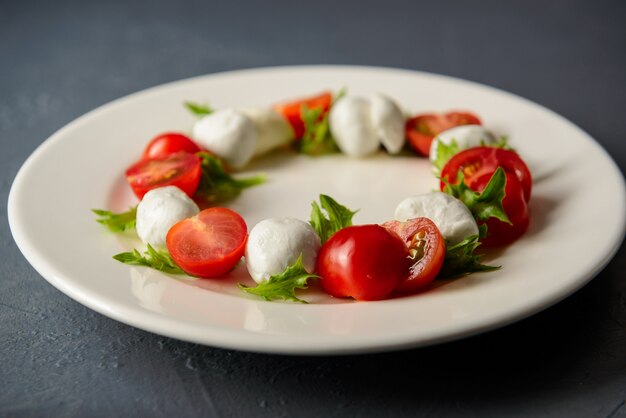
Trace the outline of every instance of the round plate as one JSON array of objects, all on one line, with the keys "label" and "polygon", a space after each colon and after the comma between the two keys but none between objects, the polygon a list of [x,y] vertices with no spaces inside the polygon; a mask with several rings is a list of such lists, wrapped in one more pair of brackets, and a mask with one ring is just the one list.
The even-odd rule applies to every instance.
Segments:
[{"label": "round plate", "polygon": [[[44,142],[23,165],[10,191],[8,210],[11,229],[18,246],[35,269],[54,286],[77,301],[109,317],[151,332],[198,343],[251,351],[299,354],[323,354],[377,351],[425,345],[460,338],[511,323],[556,303],[586,283],[611,259],[624,236],[626,207],[624,181],[616,165],[595,141],[571,123],[547,109],[512,94],[462,80],[411,71],[367,67],[318,66],[255,69],[206,76],[159,86],[112,102],[72,122]],[[243,265],[219,281],[172,277],[146,268],[128,266],[112,260],[112,255],[142,245],[132,234],[114,235],[96,223],[90,209],[99,208],[121,211],[136,203],[122,178],[125,168],[138,158],[147,141],[162,131],[190,131],[195,118],[181,105],[186,101],[209,103],[215,108],[265,105],[329,89],[338,90],[345,87],[352,96],[382,92],[396,99],[410,113],[467,108],[481,116],[486,127],[509,138],[510,144],[525,158],[534,176],[530,230],[511,247],[489,255],[487,262],[503,266],[499,271],[473,275],[453,281],[438,282],[436,287],[422,294],[374,302],[355,302],[334,299],[314,289],[301,295],[309,304],[266,302],[240,292],[236,283],[251,283]],[[380,223],[392,218],[396,204],[405,197],[438,188],[427,161],[411,156],[392,157],[382,153],[360,161],[339,155],[312,159],[283,151],[255,160],[243,174],[265,172],[269,182],[246,192],[228,206],[241,213],[250,228],[263,218],[288,216],[308,220],[311,202],[324,192],[352,209],[360,208],[354,223]]]}]

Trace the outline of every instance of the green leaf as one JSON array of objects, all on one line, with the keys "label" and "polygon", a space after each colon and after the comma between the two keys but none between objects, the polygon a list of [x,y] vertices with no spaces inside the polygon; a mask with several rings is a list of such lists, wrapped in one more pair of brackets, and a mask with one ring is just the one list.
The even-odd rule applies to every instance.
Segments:
[{"label": "green leaf", "polygon": [[214,109],[212,108],[207,104],[201,104],[190,102],[185,102],[184,105],[190,112],[199,117],[205,116],[210,114],[214,112]]},{"label": "green leaf", "polygon": [[196,196],[210,203],[217,203],[232,199],[238,196],[244,189],[264,183],[266,180],[265,176],[260,175],[241,179],[236,179],[229,175],[224,169],[220,159],[206,152],[200,152],[196,154],[201,158],[201,164],[202,172],[199,185],[196,192]]},{"label": "green leaf", "polygon": [[434,162],[435,169],[440,172],[448,161],[451,158],[461,150],[456,140],[453,139],[450,144],[446,144],[436,138],[437,144],[437,156]]},{"label": "green leaf", "polygon": [[475,250],[480,244],[479,239],[479,235],[473,235],[454,245],[446,246],[446,253],[443,265],[438,277],[441,278],[450,278],[462,276],[476,272],[483,272],[497,270],[501,266],[494,266],[486,265],[481,263],[481,255],[475,254]]},{"label": "green leaf", "polygon": [[322,194],[319,196],[320,202],[320,206],[316,202],[312,202],[312,211],[310,220],[310,224],[320,237],[322,243],[326,242],[334,233],[348,226],[352,226],[352,218],[358,211],[353,211],[340,204],[330,197]]},{"label": "green leaf", "polygon": [[481,145],[486,146],[497,148],[501,148],[506,150],[515,151],[513,148],[508,145],[508,137],[506,136],[501,136],[495,143],[487,144],[481,141]]},{"label": "green leaf", "polygon": [[[330,132],[328,118],[330,112],[323,112],[322,108],[309,109],[306,105],[302,105],[300,112],[300,116],[304,123],[305,130],[301,139],[295,142],[295,146],[300,153],[315,156],[339,152],[339,149],[335,141]],[[346,94],[346,90],[342,89],[334,97],[331,107],[335,102]]]},{"label": "green leaf", "polygon": [[123,263],[131,265],[145,266],[148,267],[171,274],[186,274],[172,259],[168,252],[156,250],[149,244],[147,246],[147,250],[142,254],[137,250],[135,249],[131,252],[120,253],[113,256],[114,259]]},{"label": "green leaf", "polygon": [[128,211],[120,213],[114,213],[110,211],[95,209],[91,211],[99,217],[96,221],[107,227],[107,228],[113,232],[121,232],[135,228],[136,220],[136,214],[137,206],[136,206],[129,209]]},{"label": "green leaf", "polygon": [[279,299],[287,301],[288,300],[303,303],[308,303],[304,300],[298,298],[295,294],[295,289],[307,289],[307,281],[312,278],[319,278],[318,275],[308,273],[304,268],[302,261],[302,255],[300,255],[294,264],[286,268],[284,272],[271,276],[268,280],[261,283],[254,287],[249,287],[240,283],[239,286],[245,292],[259,296],[268,301]]},{"label": "green leaf", "polygon": [[459,171],[456,184],[451,184],[448,179],[441,179],[446,183],[443,191],[459,199],[469,208],[473,215],[478,220],[485,221],[491,217],[494,217],[505,223],[512,224],[502,206],[502,201],[505,195],[506,175],[502,168],[498,167],[492,176],[482,193],[474,192],[465,184],[463,174]]}]

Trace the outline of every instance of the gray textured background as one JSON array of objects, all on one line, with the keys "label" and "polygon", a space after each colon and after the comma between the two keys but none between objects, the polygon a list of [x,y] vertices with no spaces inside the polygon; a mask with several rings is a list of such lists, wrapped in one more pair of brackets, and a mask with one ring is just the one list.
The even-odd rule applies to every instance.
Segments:
[{"label": "gray textured background", "polygon": [[429,71],[473,80],[517,93],[555,110],[585,129],[609,151],[624,173],[626,163],[626,1],[437,2],[433,1],[263,1],[258,3],[193,1],[0,1],[0,257],[0,416],[167,416],[173,414],[188,416],[573,416],[626,417],[626,251],[623,245],[616,257],[595,280],[567,300],[525,321],[478,337],[434,347],[386,354],[326,358],[259,355],[204,347],[150,334],[121,324],[93,312],[58,292],[31,268],[15,246],[6,221],[6,202],[10,185],[22,162],[50,134],[80,115],[117,97],[168,81],[225,70],[263,66],[326,63],[380,65]]}]

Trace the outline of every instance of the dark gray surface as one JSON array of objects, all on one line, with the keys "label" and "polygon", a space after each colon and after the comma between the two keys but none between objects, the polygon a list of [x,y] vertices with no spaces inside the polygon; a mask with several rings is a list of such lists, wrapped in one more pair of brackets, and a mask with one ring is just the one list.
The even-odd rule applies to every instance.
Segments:
[{"label": "dark gray surface", "polygon": [[321,358],[260,355],[197,346],[136,330],[90,311],[54,289],[29,266],[13,242],[6,220],[6,201],[11,183],[22,162],[45,138],[76,117],[114,98],[168,81],[225,70],[274,65],[328,63],[392,66],[435,72],[473,80],[514,92],[555,110],[585,129],[607,149],[624,173],[626,161],[626,3],[619,1],[469,2],[323,2],[299,1],[243,3],[141,1],[74,1],[37,2],[1,0],[0,7],[0,231],[2,268],[0,278],[0,416],[167,416],[174,413],[186,416],[573,416],[610,417],[626,416],[626,251],[623,245],[614,260],[589,285],[558,305],[519,323],[478,337],[434,347],[386,354]]}]

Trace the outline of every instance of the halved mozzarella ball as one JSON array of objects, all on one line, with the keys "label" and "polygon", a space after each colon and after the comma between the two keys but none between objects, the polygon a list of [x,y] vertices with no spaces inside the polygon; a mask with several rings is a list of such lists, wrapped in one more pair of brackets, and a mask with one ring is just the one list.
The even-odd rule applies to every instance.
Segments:
[{"label": "halved mozzarella ball", "polygon": [[405,135],[404,130],[405,120],[402,112],[400,108],[393,100],[386,96],[381,94],[375,94],[370,97],[370,103],[371,121],[379,140],[389,153],[394,154],[400,152],[405,142]]},{"label": "halved mozzarella ball", "polygon": [[445,240],[450,244],[453,245],[462,241],[468,237],[479,233],[477,224],[473,216],[465,204],[452,196],[442,192],[431,192],[410,197],[405,199],[398,204],[395,213],[395,219],[399,221],[405,221],[409,219],[420,217],[426,217],[433,221],[440,231]]},{"label": "halved mozzarella ball", "polygon": [[193,137],[200,145],[222,158],[233,168],[241,168],[249,162],[255,151],[257,144],[257,132],[251,119],[243,113],[234,109],[221,109],[210,114],[197,121],[193,128]]},{"label": "halved mozzarella ball", "polygon": [[331,132],[338,146],[342,152],[350,156],[358,157],[362,157],[375,153],[379,146],[379,140],[371,119],[371,108],[370,101],[366,99],[358,97],[344,97],[337,101],[331,108],[329,115],[329,123]]},{"label": "halved mozzarella ball", "polygon": [[430,162],[436,165],[438,153],[439,144],[450,145],[454,140],[459,147],[459,151],[469,148],[479,146],[482,144],[487,145],[493,144],[497,142],[497,139],[494,134],[480,125],[462,125],[446,130],[437,135],[431,144],[429,156]]},{"label": "halved mozzarella ball", "polygon": [[247,268],[252,278],[258,283],[268,280],[271,276],[284,272],[286,268],[294,264],[302,254],[302,262],[306,272],[314,273],[318,253],[321,246],[320,238],[312,227],[306,222],[292,218],[271,218],[262,221],[255,225],[249,234],[245,255]]},{"label": "halved mozzarella ball", "polygon": [[179,221],[196,215],[199,211],[198,205],[176,186],[169,186],[151,190],[146,193],[137,208],[136,217],[136,231],[140,239],[145,243],[157,248],[166,248],[166,237],[169,230],[173,225]]},{"label": "halved mozzarella ball", "polygon": [[254,152],[255,156],[266,153],[276,148],[289,143],[293,138],[293,130],[287,121],[277,112],[270,108],[260,108],[251,108],[241,109],[241,112],[247,116],[252,122],[256,131],[257,140]]}]

